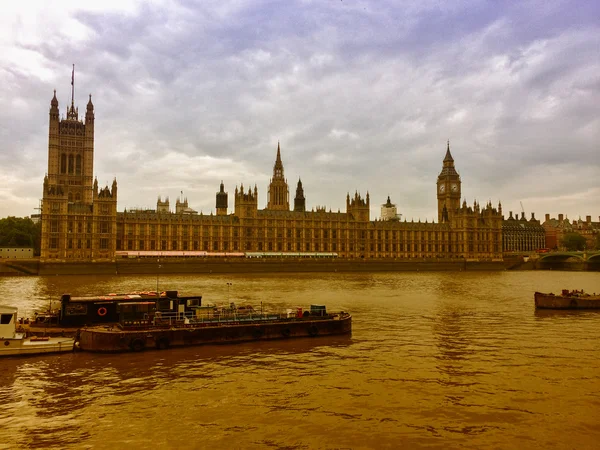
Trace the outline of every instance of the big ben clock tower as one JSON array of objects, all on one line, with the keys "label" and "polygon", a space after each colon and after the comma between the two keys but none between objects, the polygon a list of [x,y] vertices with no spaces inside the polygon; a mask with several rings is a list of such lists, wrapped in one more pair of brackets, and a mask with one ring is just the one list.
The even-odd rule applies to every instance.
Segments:
[{"label": "big ben clock tower", "polygon": [[461,191],[461,183],[460,176],[456,171],[454,165],[454,161],[451,154],[448,140],[447,151],[443,163],[443,168],[437,179],[438,220],[440,223],[449,221],[456,210],[460,207]]}]

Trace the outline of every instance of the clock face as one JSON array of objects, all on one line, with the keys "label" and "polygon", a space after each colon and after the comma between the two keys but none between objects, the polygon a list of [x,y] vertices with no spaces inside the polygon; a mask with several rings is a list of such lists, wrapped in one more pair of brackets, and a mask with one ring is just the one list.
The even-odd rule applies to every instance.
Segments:
[{"label": "clock face", "polygon": [[456,184],[452,184],[451,187],[452,192],[458,192],[458,185]]},{"label": "clock face", "polygon": [[443,184],[439,186],[439,191],[440,193],[444,193],[445,191],[445,185]]}]

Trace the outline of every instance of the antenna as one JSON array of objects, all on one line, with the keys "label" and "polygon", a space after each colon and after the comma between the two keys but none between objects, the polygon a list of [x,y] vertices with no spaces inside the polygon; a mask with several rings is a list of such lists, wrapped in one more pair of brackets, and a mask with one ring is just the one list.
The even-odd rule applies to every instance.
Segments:
[{"label": "antenna", "polygon": [[74,65],[73,63],[72,76],[71,84],[72,86],[72,107],[74,104]]}]

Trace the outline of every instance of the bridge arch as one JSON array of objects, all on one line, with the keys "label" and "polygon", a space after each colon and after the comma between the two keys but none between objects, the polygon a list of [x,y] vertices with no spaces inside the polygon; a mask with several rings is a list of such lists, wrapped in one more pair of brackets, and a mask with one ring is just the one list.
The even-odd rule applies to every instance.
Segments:
[{"label": "bridge arch", "polygon": [[574,258],[580,261],[584,261],[583,254],[572,253],[568,252],[554,252],[540,257],[538,261],[545,261],[549,262],[554,261],[565,261],[571,258]]}]

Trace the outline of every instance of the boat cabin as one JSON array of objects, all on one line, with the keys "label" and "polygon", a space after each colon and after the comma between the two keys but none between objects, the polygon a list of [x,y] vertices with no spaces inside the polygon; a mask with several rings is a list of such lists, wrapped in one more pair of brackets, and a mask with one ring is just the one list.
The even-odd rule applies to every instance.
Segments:
[{"label": "boat cabin", "polygon": [[[191,312],[201,305],[201,295],[191,296],[179,296],[177,291],[166,291],[161,293],[149,292],[141,292],[126,294],[110,294],[102,296],[86,297],[74,297],[65,293],[61,298],[61,305],[59,317],[59,325],[70,327],[107,323],[115,323],[121,321],[121,315],[128,309],[124,306],[129,303],[136,304],[151,304],[156,311],[167,312]],[[130,312],[136,312],[134,307]]]},{"label": "boat cabin", "polygon": [[15,330],[16,326],[17,314],[18,309],[14,307],[6,306],[0,306],[0,339],[11,339],[15,338]]}]

